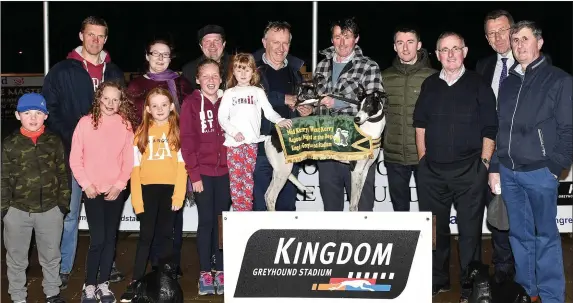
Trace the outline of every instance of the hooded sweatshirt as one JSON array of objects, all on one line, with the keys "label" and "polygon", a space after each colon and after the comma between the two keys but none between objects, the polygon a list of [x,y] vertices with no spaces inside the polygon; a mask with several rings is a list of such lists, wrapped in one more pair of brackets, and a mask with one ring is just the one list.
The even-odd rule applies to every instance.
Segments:
[{"label": "hooded sweatshirt", "polygon": [[111,58],[108,55],[106,51],[101,51],[99,56],[102,63],[95,65],[84,59],[81,54],[82,50],[82,46],[78,46],[77,48],[71,51],[68,55],[67,59],[74,59],[82,62],[83,66],[89,74],[91,78],[94,87],[94,91],[96,90],[100,83],[104,81],[104,74],[107,63],[111,62]]},{"label": "hooded sweatshirt", "polygon": [[[95,71],[81,55],[81,45],[70,52],[67,58],[55,64],[49,71],[44,80],[42,90],[42,94],[46,100],[47,109],[50,113],[49,117],[46,121],[46,127],[60,136],[63,142],[66,155],[67,157],[70,151],[73,131],[81,117],[88,114],[94,99],[94,81],[90,78],[94,77],[98,78],[98,84],[102,81],[111,80],[118,81],[123,84],[124,80],[123,72],[112,62],[109,54],[105,51],[101,51],[100,58],[103,63],[99,65],[102,73],[101,77],[95,75]],[[93,70],[94,75],[90,74]]]},{"label": "hooded sweatshirt", "polygon": [[183,158],[186,165],[187,172],[190,177],[191,182],[196,182],[202,180],[200,175],[213,176],[222,176],[228,173],[227,160],[227,149],[223,144],[225,140],[224,132],[220,126],[217,116],[223,93],[220,89],[218,93],[218,100],[214,103],[202,94],[200,90],[195,90],[192,94],[186,97],[181,110],[180,125],[181,146]]}]

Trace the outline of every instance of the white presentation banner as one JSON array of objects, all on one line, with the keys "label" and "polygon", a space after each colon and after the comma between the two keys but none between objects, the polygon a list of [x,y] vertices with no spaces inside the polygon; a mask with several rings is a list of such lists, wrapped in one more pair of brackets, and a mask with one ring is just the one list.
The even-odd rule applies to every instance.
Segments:
[{"label": "white presentation banner", "polygon": [[[323,212],[323,206],[319,188],[318,171],[315,165],[306,165],[300,170],[299,179],[306,187],[313,189],[313,192],[303,195],[299,193],[297,199],[297,212],[304,211]],[[561,184],[567,187],[560,191],[559,202],[565,205],[559,205],[556,220],[560,233],[573,233],[573,208],[571,204],[573,187],[571,184],[572,176],[570,170],[569,175],[564,177]],[[377,163],[375,186],[375,201],[374,212],[393,212],[393,208],[391,204],[386,173],[386,169],[383,160]],[[125,203],[120,226],[120,230],[125,231],[139,231],[139,221],[136,220],[130,200]],[[186,232],[195,232],[197,228],[198,219],[196,207],[184,206],[183,230]],[[414,178],[412,177],[410,182],[411,194],[411,212],[418,212],[418,198]],[[452,206],[450,221],[450,227],[452,234],[458,234],[456,211]],[[80,222],[80,229],[86,230],[88,227],[83,206],[82,207]],[[484,215],[483,232],[486,235],[491,233],[486,224],[486,219]],[[348,211],[348,197],[346,198],[345,211]]]},{"label": "white presentation banner", "polygon": [[278,303],[363,302],[394,302],[399,303],[432,302],[431,280],[432,276],[432,229],[431,212],[394,213],[382,212],[223,212],[223,245],[225,250],[234,253],[224,254],[225,272],[225,303],[263,303],[274,302]]}]

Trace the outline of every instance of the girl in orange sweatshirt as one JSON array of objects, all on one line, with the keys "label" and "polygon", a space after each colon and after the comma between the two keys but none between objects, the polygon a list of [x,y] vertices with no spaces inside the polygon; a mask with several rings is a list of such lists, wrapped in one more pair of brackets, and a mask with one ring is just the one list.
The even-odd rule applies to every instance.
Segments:
[{"label": "girl in orange sweatshirt", "polygon": [[158,87],[150,90],[146,96],[143,106],[143,117],[141,125],[136,132],[133,149],[134,155],[134,166],[131,176],[131,200],[136,214],[140,221],[140,232],[139,241],[135,257],[135,262],[132,280],[121,298],[121,302],[131,302],[134,296],[134,282],[142,278],[145,273],[151,245],[153,240],[158,241],[163,250],[160,256],[159,264],[169,264],[175,274],[176,268],[171,259],[173,244],[173,224],[175,213],[182,207],[185,196],[187,183],[187,174],[181,152],[180,144],[179,116],[175,108],[175,104],[172,96],[169,91],[163,88]]},{"label": "girl in orange sweatshirt", "polygon": [[73,133],[70,157],[70,167],[75,178],[82,189],[87,220],[89,225],[90,245],[86,263],[86,276],[81,302],[96,302],[96,298],[103,302],[115,302],[115,297],[109,288],[109,278],[115,253],[116,237],[125,200],[124,192],[133,167],[133,149],[132,145],[134,136],[132,124],[135,119],[133,105],[126,95],[121,85],[114,82],[102,82],[98,88],[89,114],[80,119]]}]

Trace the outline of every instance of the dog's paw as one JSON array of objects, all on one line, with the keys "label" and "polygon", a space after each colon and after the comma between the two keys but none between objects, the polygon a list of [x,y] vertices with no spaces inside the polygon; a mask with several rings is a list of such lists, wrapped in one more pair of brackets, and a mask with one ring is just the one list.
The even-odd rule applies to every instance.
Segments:
[{"label": "dog's paw", "polygon": [[349,207],[349,211],[356,212],[354,211],[358,211],[358,206],[356,205],[350,205]]}]

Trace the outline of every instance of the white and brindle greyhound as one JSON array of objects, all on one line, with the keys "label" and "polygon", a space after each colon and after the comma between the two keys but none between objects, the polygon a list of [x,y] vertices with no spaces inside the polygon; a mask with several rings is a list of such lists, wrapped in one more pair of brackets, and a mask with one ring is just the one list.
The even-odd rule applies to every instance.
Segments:
[{"label": "white and brindle greyhound", "polygon": [[[370,167],[376,162],[380,152],[380,142],[382,133],[386,123],[384,112],[384,107],[386,100],[386,94],[383,92],[376,91],[365,96],[360,103],[354,121],[359,127],[363,133],[371,137],[374,147],[373,154],[371,158],[355,161],[339,161],[350,164],[351,170],[351,193],[349,211],[358,211],[358,205],[363,187]],[[304,193],[313,191],[306,187],[291,173],[293,165],[292,163],[286,163],[281,144],[275,129],[273,128],[271,135],[264,143],[266,155],[273,169],[273,175],[272,180],[265,194],[265,198],[268,211],[275,211],[275,206],[278,195],[289,179],[298,189]],[[317,104],[321,98],[313,98],[297,104],[298,105],[313,104]]]}]

